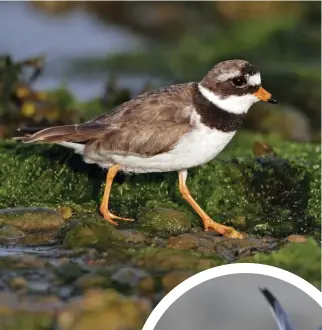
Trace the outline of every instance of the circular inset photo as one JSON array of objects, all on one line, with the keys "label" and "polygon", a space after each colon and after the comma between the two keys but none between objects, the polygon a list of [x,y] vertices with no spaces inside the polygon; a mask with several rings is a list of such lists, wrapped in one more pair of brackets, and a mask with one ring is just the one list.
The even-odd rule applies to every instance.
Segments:
[{"label": "circular inset photo", "polygon": [[236,264],[217,267],[200,273],[186,280],[173,290],[157,305],[144,326],[143,330],[249,330],[322,330],[322,293],[315,287],[298,276],[278,268],[256,264]]}]

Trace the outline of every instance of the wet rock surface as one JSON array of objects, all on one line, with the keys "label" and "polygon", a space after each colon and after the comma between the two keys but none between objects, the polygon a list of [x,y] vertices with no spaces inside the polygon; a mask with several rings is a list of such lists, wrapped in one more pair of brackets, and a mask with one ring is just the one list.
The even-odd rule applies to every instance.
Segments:
[{"label": "wet rock surface", "polygon": [[[250,237],[241,240],[225,238],[212,231],[204,232],[198,219],[181,198],[177,188],[176,173],[167,175],[119,176],[113,185],[111,204],[113,213],[137,219],[134,223],[121,223],[117,228],[107,223],[97,212],[97,204],[101,195],[104,173],[82,163],[78,158],[66,163],[66,150],[54,147],[23,147],[10,143],[0,147],[0,159],[5,153],[8,163],[1,169],[0,206],[4,208],[0,213],[0,322],[6,326],[5,330],[28,329],[32,330],[45,329],[105,329],[107,321],[110,329],[140,329],[153,308],[165,294],[187,278],[206,269],[233,262],[251,262],[268,264],[286,269],[304,278],[320,288],[321,252],[317,239],[320,234],[320,201],[319,146],[309,145],[283,144],[274,140],[245,145],[245,140],[236,140],[233,154],[223,154],[222,160],[216,160],[202,167],[192,170],[187,183],[196,199],[214,219],[248,233]],[[10,177],[10,168],[20,165],[22,161],[29,176]],[[254,136],[253,143],[260,137]],[[52,177],[61,178],[54,182]]]},{"label": "wet rock surface", "polygon": [[14,242],[27,245],[35,245],[50,244],[56,241],[56,237],[58,232],[65,222],[60,212],[53,209],[27,207],[23,208],[17,207],[18,208],[0,209],[0,244],[11,244]]},{"label": "wet rock surface", "polygon": [[64,220],[61,214],[57,211],[43,208],[14,208],[10,209],[4,209],[0,210],[0,224],[9,224],[20,229],[24,232],[47,232],[53,230],[58,229],[64,224]]},{"label": "wet rock surface", "polygon": [[[42,329],[43,323],[53,330],[58,324],[60,329],[87,329],[95,325],[95,329],[103,329],[108,316],[111,321],[111,329],[140,329],[151,311],[164,295],[187,278],[201,271],[231,262],[256,262],[274,265],[291,271],[307,279],[317,287],[320,283],[319,269],[321,253],[318,245],[311,237],[300,243],[292,242],[288,239],[280,240],[272,237],[252,238],[240,240],[224,238],[210,232],[196,231],[158,239],[147,234],[142,235],[127,229],[117,230],[108,223],[91,223],[90,240],[82,238],[73,245],[74,240],[69,239],[73,229],[63,228],[58,238],[63,245],[56,244],[52,246],[41,245],[31,248],[25,245],[16,246],[10,245],[0,248],[0,286],[3,294],[8,293],[12,295],[8,303],[5,297],[0,295],[0,320],[8,320],[7,311],[10,315],[7,329],[19,329],[20,324],[28,324],[29,329]],[[88,233],[88,220],[83,222],[79,220],[73,228],[78,228],[77,235],[83,230]],[[129,233],[134,235],[135,239],[129,240]],[[65,240],[70,240],[67,250]]]}]

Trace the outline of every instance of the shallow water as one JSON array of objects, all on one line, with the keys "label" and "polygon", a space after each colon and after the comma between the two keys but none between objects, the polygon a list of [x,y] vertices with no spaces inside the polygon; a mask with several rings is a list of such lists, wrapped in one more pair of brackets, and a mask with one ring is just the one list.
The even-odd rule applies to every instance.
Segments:
[{"label": "shallow water", "polygon": [[20,256],[28,254],[31,255],[48,255],[48,253],[52,253],[53,248],[49,247],[21,247],[23,246],[15,247],[13,246],[3,247],[4,246],[0,247],[0,257],[10,256],[14,255],[15,256]]}]

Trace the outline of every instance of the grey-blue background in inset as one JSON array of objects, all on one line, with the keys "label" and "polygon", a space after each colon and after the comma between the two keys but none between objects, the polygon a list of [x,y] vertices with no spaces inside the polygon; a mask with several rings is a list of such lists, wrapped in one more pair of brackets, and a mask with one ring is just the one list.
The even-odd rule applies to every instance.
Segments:
[{"label": "grey-blue background in inset", "polygon": [[315,330],[322,325],[322,308],[308,295],[294,286],[278,279],[262,275],[252,274],[236,274],[219,277],[203,283],[195,287],[183,295],[175,302],[171,306],[163,315],[154,330],[273,330],[277,329],[274,319],[269,309],[269,306],[258,288],[261,286],[267,287],[276,297],[284,307],[297,330]]}]

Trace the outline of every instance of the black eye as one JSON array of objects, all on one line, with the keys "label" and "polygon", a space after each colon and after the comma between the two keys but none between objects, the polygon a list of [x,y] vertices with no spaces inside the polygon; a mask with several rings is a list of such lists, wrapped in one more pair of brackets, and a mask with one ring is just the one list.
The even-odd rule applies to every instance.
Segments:
[{"label": "black eye", "polygon": [[240,76],[236,77],[231,80],[233,85],[237,86],[235,87],[240,87],[247,84],[247,81],[244,76]]}]

